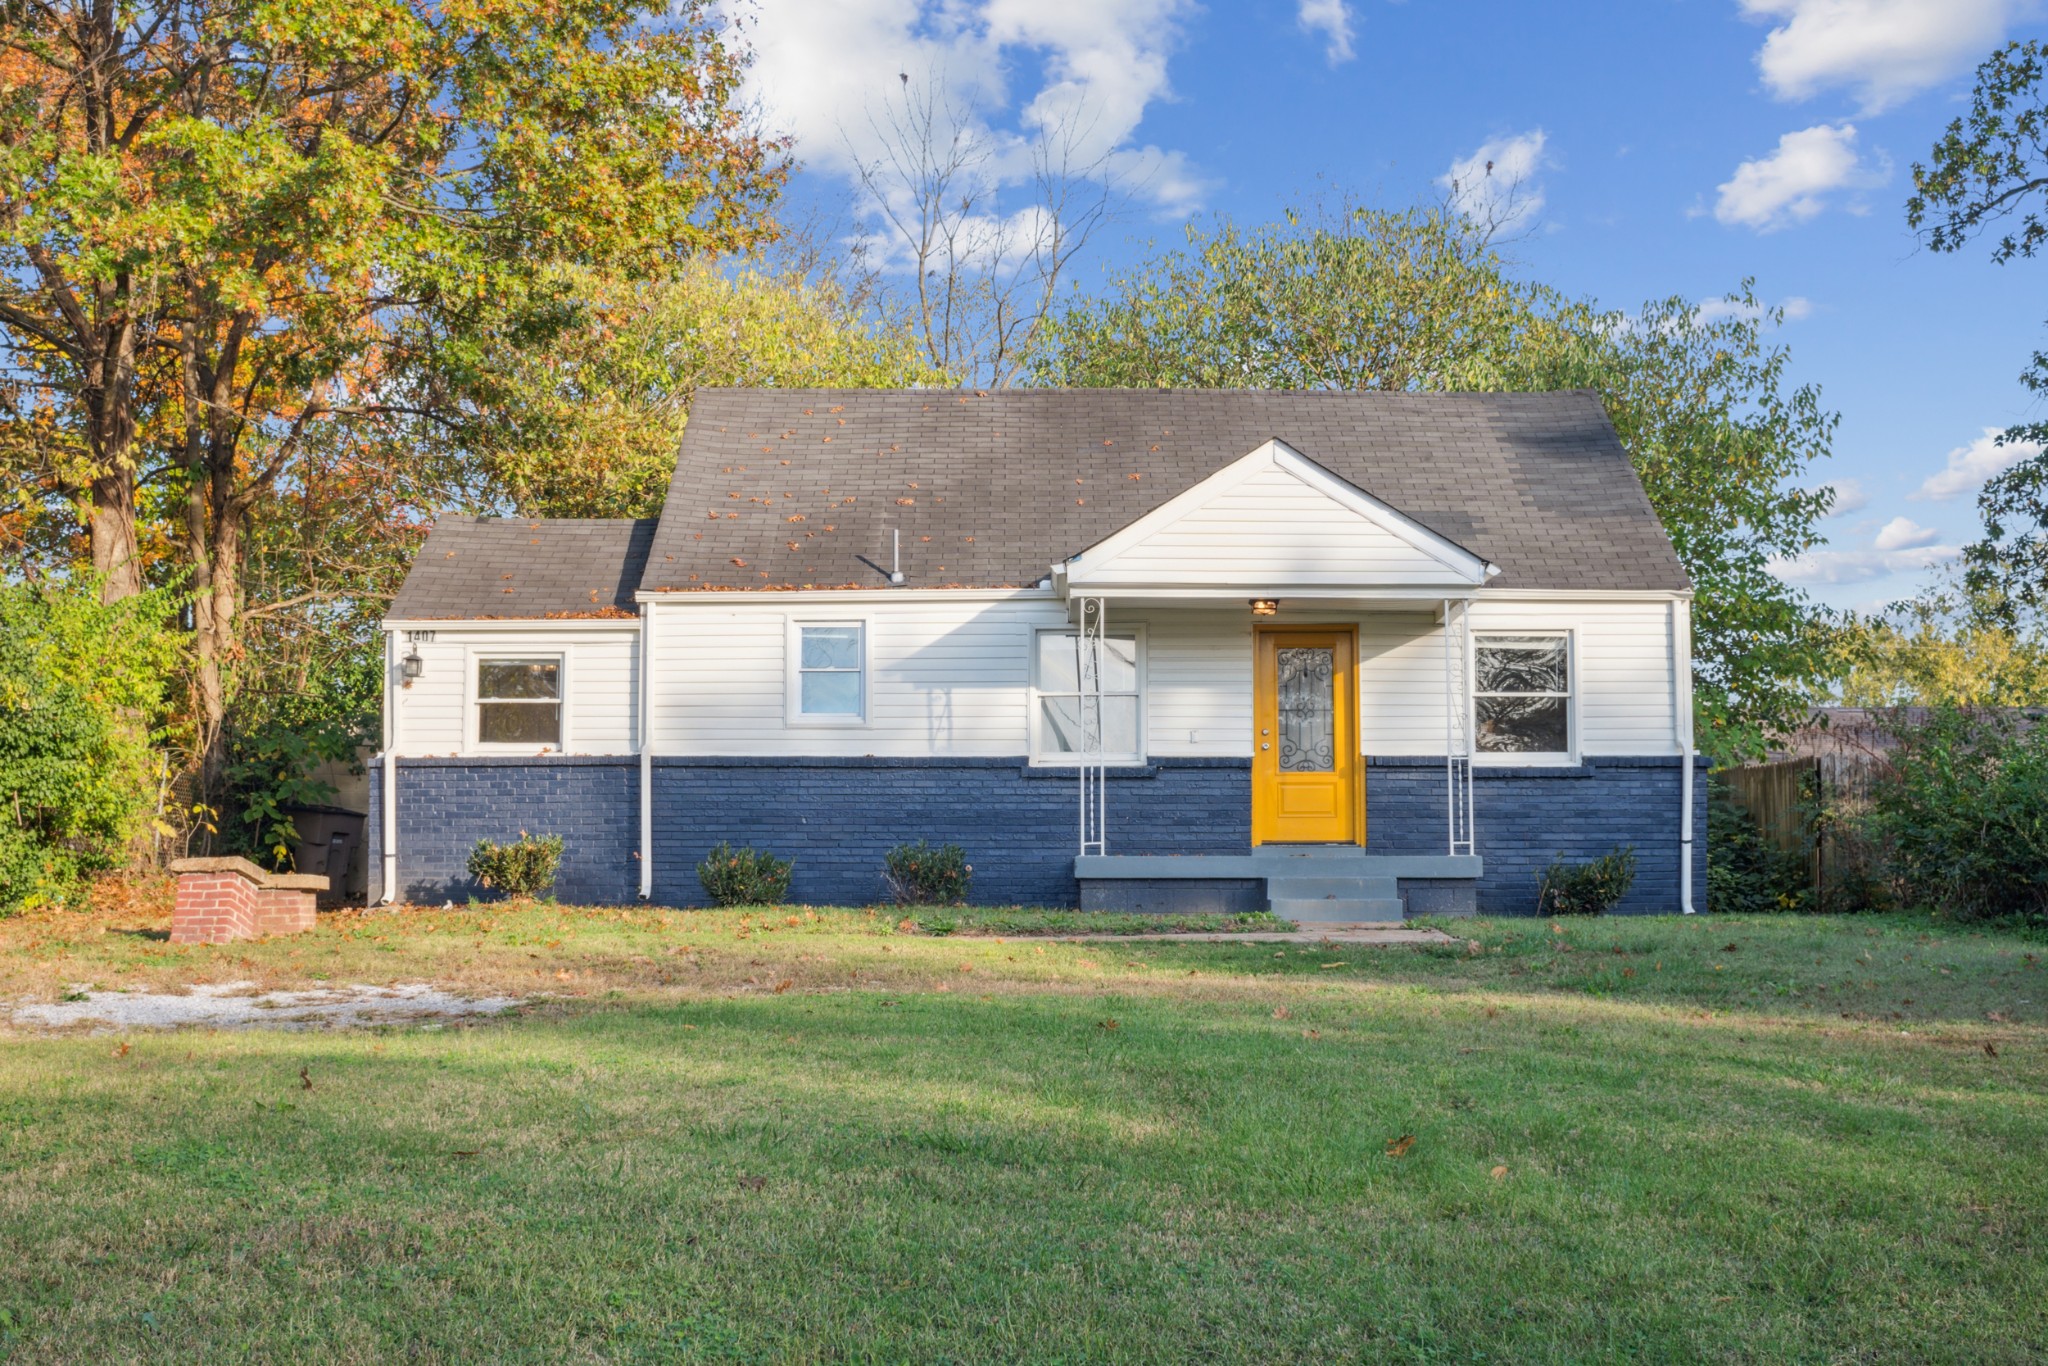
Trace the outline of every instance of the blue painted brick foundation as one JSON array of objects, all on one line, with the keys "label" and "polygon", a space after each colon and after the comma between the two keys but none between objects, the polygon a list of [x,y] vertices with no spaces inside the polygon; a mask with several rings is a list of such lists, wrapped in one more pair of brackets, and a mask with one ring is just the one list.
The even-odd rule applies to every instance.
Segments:
[{"label": "blue painted brick foundation", "polygon": [[[1078,893],[1071,871],[1079,816],[1073,773],[1030,768],[1017,759],[670,758],[653,761],[655,901],[673,906],[704,904],[694,866],[720,840],[768,848],[795,861],[791,898],[813,904],[869,904],[886,895],[879,875],[885,851],[903,841],[959,842],[975,865],[974,900],[989,904],[1072,905]],[[477,838],[512,839],[522,831],[562,834],[566,849],[556,893],[565,900],[620,904],[637,896],[639,769],[637,757],[548,759],[413,759],[399,761],[400,882],[403,898],[418,902],[459,901],[479,892],[463,868]],[[1555,854],[1588,859],[1623,843],[1636,845],[1640,871],[1622,912],[1678,910],[1679,765],[1674,757],[1590,759],[1580,767],[1475,771],[1474,816],[1486,873],[1477,890],[1482,913],[1527,914],[1533,910],[1536,876]],[[1250,774],[1246,759],[1168,760],[1110,775],[1107,802],[1109,849],[1118,854],[1242,854],[1249,850]],[[1443,761],[1377,759],[1367,769],[1368,850],[1386,854],[1444,853],[1446,827]],[[1705,769],[1696,764],[1694,901],[1705,906]],[[381,892],[381,765],[373,768],[369,850],[373,899]]]},{"label": "blue painted brick foundation", "polygon": [[[1667,913],[1680,911],[1681,761],[1675,756],[1589,758],[1576,767],[1474,768],[1473,807],[1477,852],[1484,860],[1485,875],[1477,887],[1481,914],[1532,915],[1538,876],[1557,854],[1576,861],[1597,857],[1620,845],[1635,845],[1638,863],[1636,880],[1617,913]],[[1367,771],[1368,851],[1387,854],[1435,854],[1446,849],[1447,810],[1443,759],[1370,759]],[[1706,765],[1694,763],[1694,908],[1706,909]]]},{"label": "blue painted brick foundation", "polygon": [[[401,759],[398,763],[399,878],[403,899],[428,905],[489,895],[469,877],[465,865],[476,840],[511,841],[522,833],[562,835],[565,849],[554,893],[562,900],[593,904],[621,904],[637,896],[638,759],[563,756],[549,759]],[[382,762],[372,764],[368,851],[372,900],[382,895]]]},{"label": "blue painted brick foundation", "polygon": [[[1078,895],[1072,871],[1078,828],[1078,797],[1074,773],[1030,769],[1017,759],[668,758],[656,760],[654,772],[656,898],[668,904],[694,905],[704,900],[693,869],[708,848],[723,839],[772,850],[795,861],[790,897],[811,904],[870,904],[886,897],[880,871],[887,850],[904,842],[959,843],[974,866],[973,898],[985,904],[1073,905]],[[1112,776],[1107,785],[1108,840],[1120,852],[1166,854],[1244,852],[1249,846],[1249,771],[1233,761],[1171,761]]]}]

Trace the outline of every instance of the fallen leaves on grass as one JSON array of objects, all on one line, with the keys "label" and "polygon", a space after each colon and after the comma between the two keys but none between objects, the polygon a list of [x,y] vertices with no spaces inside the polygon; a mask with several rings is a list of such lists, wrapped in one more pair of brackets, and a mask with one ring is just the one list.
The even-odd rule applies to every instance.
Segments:
[{"label": "fallen leaves on grass", "polygon": [[1272,1013],[1272,1018],[1282,1020],[1291,1018],[1292,1014],[1291,1010],[1284,1005],[1275,1007]]},{"label": "fallen leaves on grass", "polygon": [[1503,1180],[1508,1172],[1508,1168],[1504,1165],[1497,1165],[1491,1169],[1490,1175],[1493,1180],[1498,1181]]},{"label": "fallen leaves on grass", "polygon": [[131,1051],[131,1047],[130,1043],[124,1041],[112,1050],[112,1056],[116,1058],[124,1057]]},{"label": "fallen leaves on grass", "polygon": [[785,978],[776,984],[773,989],[774,994],[781,994],[786,992],[791,989],[794,984],[793,979]]},{"label": "fallen leaves on grass", "polygon": [[1345,966],[1347,965],[1342,959],[1336,961],[1326,962],[1320,965],[1322,970],[1328,970]]},{"label": "fallen leaves on grass", "polygon": [[1413,1147],[1417,1138],[1411,1134],[1406,1134],[1388,1142],[1385,1149],[1387,1155],[1396,1158],[1404,1157]]},{"label": "fallen leaves on grass", "polygon": [[1983,1049],[1986,1055],[1994,1059],[1999,1056],[1998,1051],[1994,1043],[1987,1041],[1983,1045]]},{"label": "fallen leaves on grass", "polygon": [[765,1188],[766,1180],[765,1176],[752,1176],[742,1175],[737,1178],[739,1187],[745,1190],[758,1192]]},{"label": "fallen leaves on grass", "polygon": [[313,1089],[314,1084],[310,1077],[308,1067],[302,1066],[299,1075],[302,1089],[308,1090]]},{"label": "fallen leaves on grass", "polygon": [[1114,1018],[1108,1018],[1098,1022],[1096,1027],[1101,1030],[1108,1031],[1113,1031],[1120,1028],[1120,1021]]}]

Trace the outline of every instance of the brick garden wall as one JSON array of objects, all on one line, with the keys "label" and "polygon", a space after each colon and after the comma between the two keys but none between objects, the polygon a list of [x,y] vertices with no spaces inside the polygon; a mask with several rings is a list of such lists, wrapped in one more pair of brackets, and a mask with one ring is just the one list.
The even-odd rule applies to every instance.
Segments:
[{"label": "brick garden wall", "polygon": [[[1072,905],[1078,817],[1076,780],[1070,771],[1030,769],[1017,759],[670,758],[654,760],[655,901],[675,906],[704,904],[694,867],[719,840],[765,848],[795,860],[791,899],[812,904],[868,904],[883,898],[882,857],[895,844],[921,839],[962,844],[975,866],[974,899],[987,904]],[[482,894],[463,869],[476,839],[513,840],[522,832],[563,835],[566,847],[556,895],[572,902],[624,903],[638,896],[638,758],[412,759],[399,761],[400,872],[405,899],[430,903]],[[1640,871],[1622,912],[1677,911],[1678,760],[1655,757],[1589,760],[1578,768],[1476,769],[1473,807],[1487,872],[1478,889],[1483,913],[1527,914],[1533,907],[1536,876],[1556,852],[1584,859],[1633,842]],[[1163,760],[1141,770],[1113,772],[1107,786],[1108,848],[1117,854],[1240,854],[1249,851],[1249,761],[1231,759]],[[1443,761],[1377,759],[1367,765],[1368,849],[1389,854],[1445,852]],[[382,768],[373,765],[369,849],[373,898],[381,885]],[[1695,906],[1705,906],[1705,770],[1696,764]]]}]

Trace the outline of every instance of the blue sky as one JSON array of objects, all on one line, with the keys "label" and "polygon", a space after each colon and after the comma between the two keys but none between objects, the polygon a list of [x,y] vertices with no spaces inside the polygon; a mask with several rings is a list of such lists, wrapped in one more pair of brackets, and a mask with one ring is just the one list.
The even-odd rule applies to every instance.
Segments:
[{"label": "blue sky", "polygon": [[1753,275],[1762,298],[1785,306],[1796,380],[1816,383],[1843,417],[1832,461],[1815,476],[1842,489],[1827,550],[1783,571],[1827,603],[1867,608],[1910,593],[1976,532],[1975,489],[2002,458],[1985,433],[2037,413],[2015,377],[2048,331],[2047,263],[1991,266],[1984,251],[1939,257],[1919,249],[1903,218],[1911,167],[1964,105],[1974,67],[1999,41],[2048,33],[2034,0],[1585,0],[1575,3],[1295,0],[1197,5],[1181,0],[760,0],[743,20],[758,56],[753,85],[768,120],[796,137],[802,196],[845,199],[855,163],[871,151],[870,115],[907,74],[947,90],[999,149],[1062,109],[1083,107],[1096,151],[1144,190],[1131,212],[1095,239],[1075,268],[1083,287],[1155,237],[1171,241],[1191,210],[1261,220],[1329,185],[1386,206],[1436,198],[1453,166],[1479,159],[1520,175],[1523,208],[1510,249],[1523,273],[1620,308],[1672,293],[1711,300]]}]

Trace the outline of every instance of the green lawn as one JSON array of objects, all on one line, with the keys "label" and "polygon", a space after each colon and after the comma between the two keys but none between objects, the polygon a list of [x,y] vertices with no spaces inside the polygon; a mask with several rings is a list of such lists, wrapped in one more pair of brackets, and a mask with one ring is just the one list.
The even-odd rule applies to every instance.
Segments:
[{"label": "green lawn", "polygon": [[0,922],[0,996],[48,998],[68,985],[421,980],[558,993],[504,1020],[436,1031],[0,1036],[0,1351],[14,1360],[999,1361],[2038,1361],[2048,1356],[2048,939],[1885,918],[1458,922],[1477,948],[1323,948],[905,934],[891,914],[533,910],[340,917],[307,937],[216,949],[173,949],[149,913]]}]

